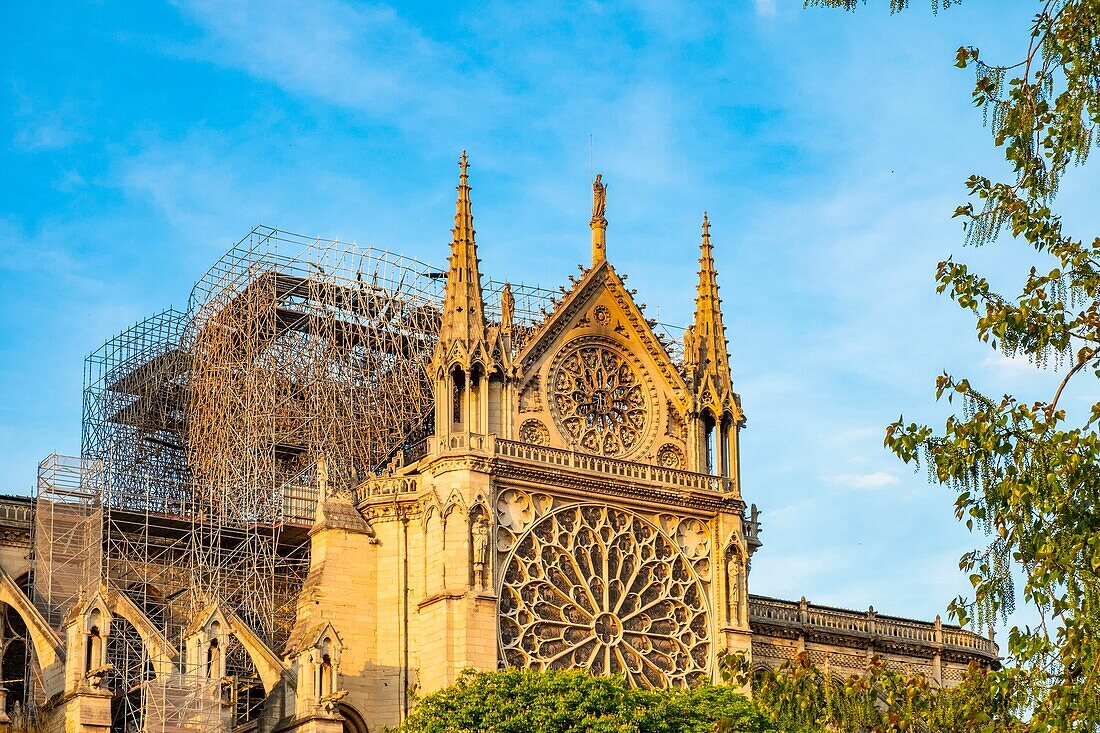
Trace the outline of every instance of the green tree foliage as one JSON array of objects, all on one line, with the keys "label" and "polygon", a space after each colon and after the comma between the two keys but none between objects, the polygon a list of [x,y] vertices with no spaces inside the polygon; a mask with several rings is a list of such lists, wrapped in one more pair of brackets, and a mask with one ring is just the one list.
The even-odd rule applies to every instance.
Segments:
[{"label": "green tree foliage", "polygon": [[[951,258],[938,265],[937,287],[975,317],[977,336],[992,347],[1057,371],[1046,395],[989,397],[969,380],[945,374],[937,379],[936,394],[961,406],[941,430],[900,420],[888,427],[885,444],[906,462],[923,463],[936,481],[957,491],[956,515],[970,527],[987,532],[989,545],[964,556],[960,564],[973,585],[973,598],[958,598],[950,605],[955,618],[983,627],[1013,611],[1018,596],[1038,611],[1036,626],[1010,629],[1006,652],[1029,676],[1034,711],[1030,730],[1100,730],[1100,577],[1100,402],[1079,416],[1067,417],[1063,397],[1079,381],[1100,376],[1100,238],[1083,238],[1067,231],[1052,206],[1064,173],[1085,161],[1096,143],[1100,115],[1100,0],[1046,0],[1039,2],[1020,59],[1008,64],[991,63],[972,47],[959,48],[955,65],[975,71],[973,98],[1012,172],[1001,181],[975,174],[966,181],[969,197],[954,213],[964,224],[966,244],[977,246],[1023,244],[1031,248],[1034,262],[1016,295],[997,293],[987,279]],[[807,5],[855,9],[857,0],[807,0]],[[990,685],[1004,684],[1012,669],[991,676]],[[1013,587],[1014,571],[1026,578],[1023,589]],[[934,10],[954,4],[954,0],[932,0]],[[892,11],[905,9],[906,0],[891,0]],[[985,3],[989,13],[997,12],[996,3]]]},{"label": "green tree foliage", "polygon": [[717,730],[733,733],[750,733],[773,730],[748,699],[730,687],[707,685],[685,690],[664,690],[648,691],[629,688],[621,678],[592,676],[583,671],[541,673],[523,670],[507,670],[493,673],[464,672],[453,686],[427,696],[419,702],[400,729],[400,733],[456,733],[462,731],[476,731],[480,733],[706,733]]},{"label": "green tree foliage", "polygon": [[[864,673],[843,679],[813,665],[803,651],[776,670],[758,670],[751,677],[753,700],[758,709],[780,730],[795,733],[826,733],[836,731],[848,733],[881,733],[991,731],[1010,733],[1027,730],[1021,718],[1031,700],[1028,686],[1020,683],[1021,672],[1015,670],[999,678],[976,663],[970,666],[961,684],[950,688],[940,688],[921,674],[889,669],[881,658],[872,657]],[[742,684],[750,680],[744,656],[728,655],[721,660],[721,672],[728,681]]]}]

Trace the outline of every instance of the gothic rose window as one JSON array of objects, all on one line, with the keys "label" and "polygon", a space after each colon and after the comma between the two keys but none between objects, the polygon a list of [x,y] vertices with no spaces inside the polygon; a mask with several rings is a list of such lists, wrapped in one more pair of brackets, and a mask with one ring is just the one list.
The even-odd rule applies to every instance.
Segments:
[{"label": "gothic rose window", "polygon": [[584,345],[569,352],[559,361],[551,378],[553,390],[552,403],[556,419],[565,436],[587,451],[608,456],[624,456],[638,448],[644,434],[649,412],[645,387],[626,358],[613,350],[599,345]]},{"label": "gothic rose window", "polygon": [[649,688],[689,685],[705,678],[709,658],[708,617],[702,586],[680,548],[651,524],[625,510],[587,505],[566,508],[540,518],[520,540],[506,563],[500,597],[500,641],[504,659],[512,666],[543,670],[586,668],[597,674],[622,675],[634,686]]}]

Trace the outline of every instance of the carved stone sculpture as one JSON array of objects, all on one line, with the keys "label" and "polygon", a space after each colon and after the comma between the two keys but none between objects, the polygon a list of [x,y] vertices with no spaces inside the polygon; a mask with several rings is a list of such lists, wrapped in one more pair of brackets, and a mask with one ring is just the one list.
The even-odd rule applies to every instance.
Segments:
[{"label": "carved stone sculpture", "polygon": [[471,530],[472,534],[474,581],[475,587],[480,588],[484,587],[485,571],[488,561],[489,534],[488,529],[488,524],[484,518],[479,518],[474,523]]},{"label": "carved stone sculpture", "polygon": [[511,333],[513,328],[514,316],[515,300],[509,283],[505,283],[501,297],[501,329],[502,333]]},{"label": "carved stone sculpture", "polygon": [[602,174],[597,174],[593,184],[593,202],[592,221],[596,222],[604,218],[606,210],[606,185],[602,181]]}]

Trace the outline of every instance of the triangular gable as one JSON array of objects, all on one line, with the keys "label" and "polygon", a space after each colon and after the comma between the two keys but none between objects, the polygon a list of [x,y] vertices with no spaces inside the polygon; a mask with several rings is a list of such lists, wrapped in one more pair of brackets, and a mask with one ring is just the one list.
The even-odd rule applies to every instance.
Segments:
[{"label": "triangular gable", "polygon": [[[565,296],[516,357],[519,376],[515,438],[524,443],[577,450],[627,460],[656,463],[671,468],[686,468],[688,452],[686,429],[693,399],[685,380],[619,276],[607,261],[595,263]],[[627,368],[632,376],[633,403],[614,398],[622,412],[614,419],[618,428],[596,427],[580,417],[579,404],[560,386],[568,373],[588,386],[590,399],[607,398],[612,394],[596,387],[592,379],[605,379],[591,362],[580,363],[577,359],[591,359],[595,353],[605,353],[610,362]]]},{"label": "triangular gable", "polygon": [[229,633],[230,627],[230,623],[224,612],[219,604],[210,604],[194,617],[191,622],[186,628],[184,632],[184,637],[190,637],[206,628],[212,621],[217,620],[225,632]]},{"label": "triangular gable", "polygon": [[725,412],[730,412],[734,421],[740,423],[744,417],[738,400],[735,394],[727,388],[723,388],[714,375],[709,373],[704,375],[698,389],[697,408],[701,411],[708,408],[720,420]]},{"label": "triangular gable", "polygon": [[531,376],[531,368],[564,341],[563,337],[582,324],[582,320],[605,293],[619,307],[621,334],[628,340],[633,340],[649,357],[669,388],[676,394],[680,407],[686,409],[690,401],[689,390],[682,376],[610,262],[604,260],[592,267],[564,297],[557,307],[526,344],[516,359],[526,382]]}]

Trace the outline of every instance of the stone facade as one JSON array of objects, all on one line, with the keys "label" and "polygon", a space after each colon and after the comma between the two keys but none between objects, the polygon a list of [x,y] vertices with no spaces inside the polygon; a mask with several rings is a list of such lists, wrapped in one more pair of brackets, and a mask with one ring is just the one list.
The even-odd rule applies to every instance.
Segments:
[{"label": "stone facade", "polygon": [[[221,598],[207,597],[176,638],[167,638],[160,614],[181,591],[164,592],[156,614],[111,579],[114,571],[83,585],[62,619],[52,617],[48,593],[35,604],[15,579],[28,570],[31,505],[14,497],[0,504],[0,600],[18,615],[38,669],[34,721],[75,731],[119,728],[111,713],[111,641],[125,626],[145,649],[148,709],[142,726],[150,730],[224,730],[240,723],[241,703],[224,697],[233,653],[247,656],[260,700],[244,727],[275,731],[375,730],[401,722],[416,696],[446,687],[466,668],[587,669],[645,687],[683,686],[716,679],[716,662],[725,652],[744,652],[755,665],[778,665],[802,650],[840,675],[861,670],[872,653],[951,685],[970,660],[996,665],[997,648],[988,640],[954,627],[749,595],[750,560],[761,545],[758,511],[745,505],[740,478],[739,434],[746,422],[731,376],[708,222],[704,215],[695,316],[676,359],[607,258],[605,188],[597,177],[592,217],[592,259],[541,324],[518,340],[510,288],[502,294],[499,321],[486,316],[464,154],[437,344],[429,368],[436,398],[424,439],[395,453],[386,470],[356,484],[330,487],[324,455],[315,468],[320,497],[299,530],[306,573],[294,599],[293,628],[278,648]],[[178,562],[171,543],[201,528],[164,519],[144,541],[164,548],[162,567]]]}]

